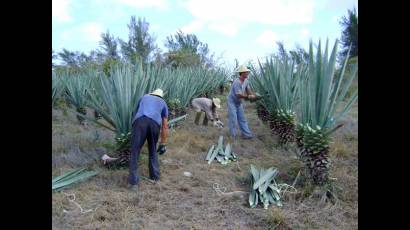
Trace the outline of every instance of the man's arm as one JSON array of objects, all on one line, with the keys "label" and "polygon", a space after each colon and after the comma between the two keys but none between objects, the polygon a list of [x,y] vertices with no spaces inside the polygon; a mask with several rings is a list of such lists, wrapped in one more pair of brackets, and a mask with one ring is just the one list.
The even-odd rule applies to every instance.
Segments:
[{"label": "man's arm", "polygon": [[248,95],[242,93],[238,93],[235,95],[239,98],[244,98],[244,99],[248,98]]},{"label": "man's arm", "polygon": [[246,92],[248,93],[244,94],[242,93],[238,93],[235,95],[239,98],[250,99],[254,99],[256,96],[256,94],[251,90],[249,86],[246,87]]},{"label": "man's arm", "polygon": [[247,94],[250,95],[255,95],[256,97],[255,91],[254,93],[252,89],[251,91],[251,87],[248,85],[246,88]]},{"label": "man's arm", "polygon": [[248,98],[248,97],[243,91],[242,93],[241,85],[236,82],[234,82],[233,86],[232,84],[233,90],[235,94],[239,99],[244,98]]},{"label": "man's arm", "polygon": [[166,118],[162,118],[162,125],[160,135],[160,144],[165,144],[167,143],[168,127],[168,119]]}]

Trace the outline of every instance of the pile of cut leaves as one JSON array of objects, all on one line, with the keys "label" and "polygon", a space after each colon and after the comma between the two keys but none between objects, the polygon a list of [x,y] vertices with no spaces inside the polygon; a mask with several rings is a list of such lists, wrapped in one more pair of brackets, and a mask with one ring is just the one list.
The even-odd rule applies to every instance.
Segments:
[{"label": "pile of cut leaves", "polygon": [[72,185],[81,181],[83,181],[91,177],[96,175],[98,173],[95,171],[87,171],[86,168],[81,168],[79,169],[75,169],[62,175],[57,177],[52,180],[52,190],[55,191],[59,191],[62,189]]},{"label": "pile of cut leaves", "polygon": [[228,143],[224,150],[223,141],[223,136],[219,136],[218,144],[215,148],[215,145],[212,145],[208,151],[208,153],[205,159],[209,163],[207,164],[211,164],[215,159],[223,165],[225,165],[233,161],[237,161],[237,157],[233,151],[232,152],[232,147],[230,143]]},{"label": "pile of cut leaves", "polygon": [[275,178],[279,172],[276,168],[272,167],[266,170],[262,168],[258,171],[255,166],[251,164],[250,169],[250,174],[251,179],[249,201],[250,207],[253,208],[257,207],[258,204],[263,204],[265,210],[268,208],[271,203],[279,207],[283,206],[282,205],[281,198],[281,190],[282,184],[277,185]]}]

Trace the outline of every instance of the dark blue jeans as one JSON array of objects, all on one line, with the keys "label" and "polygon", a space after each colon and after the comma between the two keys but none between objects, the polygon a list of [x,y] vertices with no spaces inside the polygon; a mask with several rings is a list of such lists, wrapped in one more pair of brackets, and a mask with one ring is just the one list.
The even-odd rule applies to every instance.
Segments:
[{"label": "dark blue jeans", "polygon": [[160,176],[159,164],[158,159],[158,154],[156,151],[156,146],[158,141],[160,130],[160,126],[153,120],[145,116],[143,116],[134,121],[132,129],[131,151],[128,184],[135,185],[139,183],[139,178],[137,173],[138,167],[138,162],[140,151],[146,139],[148,143],[149,159],[149,167],[150,179],[159,180]]}]

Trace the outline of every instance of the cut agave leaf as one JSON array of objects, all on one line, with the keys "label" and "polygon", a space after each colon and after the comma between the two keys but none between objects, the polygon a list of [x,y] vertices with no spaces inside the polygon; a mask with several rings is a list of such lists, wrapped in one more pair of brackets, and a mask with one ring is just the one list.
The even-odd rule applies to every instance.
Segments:
[{"label": "cut agave leaf", "polygon": [[259,179],[259,173],[255,167],[255,166],[251,164],[250,169],[251,173],[253,177],[253,182],[252,184]]},{"label": "cut agave leaf", "polygon": [[52,180],[52,183],[55,183],[61,180],[63,180],[71,176],[71,175],[80,173],[80,172],[85,170],[85,168],[81,168],[79,169],[75,169],[66,173],[62,175],[58,176]]},{"label": "cut agave leaf", "polygon": [[226,156],[230,156],[231,154],[231,145],[228,143],[226,146],[224,154]]},{"label": "cut agave leaf", "polygon": [[54,184],[52,184],[52,190],[57,190],[70,185],[84,180],[88,178],[96,175],[98,173],[94,171],[89,171],[80,174],[76,174],[78,175],[67,180],[64,180]]},{"label": "cut agave leaf", "polygon": [[215,158],[219,151],[219,147],[217,147],[214,151],[210,158],[208,162],[208,164],[211,164],[212,162]]},{"label": "cut agave leaf", "polygon": [[253,186],[254,189],[256,189],[261,185],[267,180],[271,178],[273,177],[271,176],[274,176],[277,170],[272,167],[273,168],[268,169],[259,179],[260,180],[257,180]]},{"label": "cut agave leaf", "polygon": [[215,145],[212,145],[208,152],[207,156],[206,157],[207,162],[210,158],[212,154],[215,147]]},{"label": "cut agave leaf", "polygon": [[218,143],[218,148],[223,149],[223,138],[222,134],[219,138]]},{"label": "cut agave leaf", "polygon": [[221,163],[224,159],[223,157],[218,155],[219,156],[216,156],[217,161]]}]

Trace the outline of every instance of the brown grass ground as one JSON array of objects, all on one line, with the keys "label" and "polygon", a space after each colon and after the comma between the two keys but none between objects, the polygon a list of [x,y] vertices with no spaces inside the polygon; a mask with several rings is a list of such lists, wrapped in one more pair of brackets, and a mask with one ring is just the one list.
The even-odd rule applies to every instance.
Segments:
[{"label": "brown grass ground", "polygon": [[[97,162],[99,157],[113,149],[113,135],[110,131],[90,125],[86,127],[78,125],[74,114],[69,111],[53,110],[53,145],[52,149],[53,165],[53,177],[74,167],[89,165],[101,171],[97,176],[67,189],[52,194],[52,229],[269,229],[273,228],[278,229],[357,229],[358,208],[357,137],[357,104],[344,120],[346,125],[335,134],[331,152],[332,168],[330,177],[335,178],[335,185],[340,189],[335,192],[338,199],[336,203],[322,202],[321,190],[310,185],[305,178],[302,164],[291,151],[286,151],[277,147],[275,137],[271,136],[267,127],[257,117],[253,104],[247,104],[245,111],[249,125],[257,138],[250,140],[229,140],[226,126],[222,131],[212,127],[193,126],[193,113],[189,110],[189,118],[181,126],[170,132],[167,154],[160,156],[161,180],[157,185],[142,179],[137,193],[126,189],[127,170],[110,171],[100,167]],[[242,197],[238,196],[230,197],[220,196],[212,187],[216,183],[227,191],[248,191],[248,172],[250,163],[260,167],[277,167],[280,172],[278,181],[291,184],[300,170],[302,175],[296,185],[298,193],[285,195],[282,208],[272,207],[265,211],[262,207],[251,209],[248,204],[248,196]],[[224,135],[225,143],[230,142],[240,161],[224,166],[215,161],[209,166],[204,159],[209,146],[217,143],[219,135]],[[148,177],[148,162],[147,151],[145,147],[139,161],[139,174]],[[92,208],[93,212],[81,213],[78,207],[68,201],[66,194],[75,194],[77,203],[85,210]],[[226,123],[226,105],[221,112],[222,119]],[[194,175],[188,178],[182,174],[187,171]]]}]

